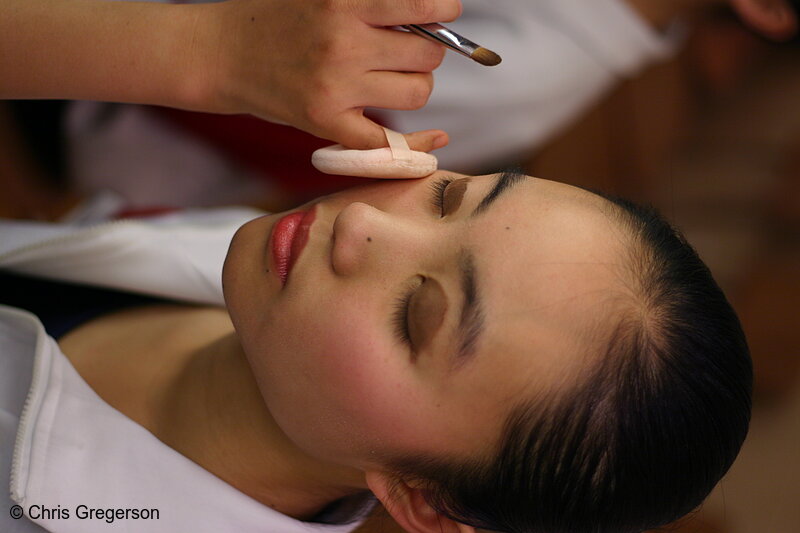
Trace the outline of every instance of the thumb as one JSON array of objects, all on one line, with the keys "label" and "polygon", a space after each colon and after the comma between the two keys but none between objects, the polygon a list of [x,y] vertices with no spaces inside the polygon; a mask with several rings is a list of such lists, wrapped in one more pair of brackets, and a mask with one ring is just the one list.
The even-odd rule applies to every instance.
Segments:
[{"label": "thumb", "polygon": [[351,109],[339,115],[336,119],[336,127],[331,132],[330,139],[341,144],[347,148],[363,150],[379,148],[389,146],[383,129],[384,128],[363,115],[363,109]]},{"label": "thumb", "polygon": [[[343,114],[338,118],[336,130],[332,132],[332,139],[348,148],[362,150],[388,147],[388,142],[383,127],[363,115],[363,109],[352,109]],[[441,130],[425,130],[404,135],[411,150],[427,152],[446,146],[449,142],[449,137],[447,133]]]},{"label": "thumb", "polygon": [[797,25],[797,20],[794,11],[786,0],[731,0],[732,6],[747,24],[768,37],[779,40],[787,39],[795,33]]},{"label": "thumb", "polygon": [[410,149],[418,151],[427,152],[441,148],[445,146],[449,143],[449,137],[447,133],[441,130],[425,130],[404,135]]}]

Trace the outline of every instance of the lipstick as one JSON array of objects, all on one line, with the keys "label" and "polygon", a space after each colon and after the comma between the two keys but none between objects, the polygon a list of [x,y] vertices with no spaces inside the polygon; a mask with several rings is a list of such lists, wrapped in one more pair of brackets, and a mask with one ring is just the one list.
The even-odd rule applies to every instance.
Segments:
[{"label": "lipstick", "polygon": [[310,228],[316,217],[316,206],[314,206],[306,212],[296,212],[286,215],[277,221],[273,230],[271,249],[277,273],[283,286],[285,285],[292,268],[300,255],[308,240]]}]

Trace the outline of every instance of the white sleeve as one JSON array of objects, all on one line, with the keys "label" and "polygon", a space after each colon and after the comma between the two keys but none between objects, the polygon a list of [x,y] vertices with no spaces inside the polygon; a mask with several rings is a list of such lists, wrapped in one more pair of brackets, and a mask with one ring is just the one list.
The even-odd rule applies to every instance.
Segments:
[{"label": "white sleeve", "polygon": [[503,62],[497,67],[485,67],[449,51],[442,66],[435,74],[435,88],[427,106],[417,111],[383,111],[393,128],[405,132],[434,128],[445,129],[451,136],[451,146],[437,151],[441,169],[464,170],[485,167],[527,151],[545,141],[593,103],[620,79],[635,74],[645,65],[671,55],[680,39],[679,30],[659,34],[622,0],[463,0],[464,14],[459,20],[447,25],[455,31],[502,56]]}]

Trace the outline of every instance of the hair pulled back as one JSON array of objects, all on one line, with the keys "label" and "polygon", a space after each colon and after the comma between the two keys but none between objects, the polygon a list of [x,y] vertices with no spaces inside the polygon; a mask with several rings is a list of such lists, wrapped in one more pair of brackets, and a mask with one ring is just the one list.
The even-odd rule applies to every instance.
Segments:
[{"label": "hair pulled back", "polygon": [[448,460],[409,456],[393,458],[390,465],[399,476],[427,481],[426,501],[444,516],[475,527],[510,533],[636,533],[672,522],[698,506],[732,464],[746,436],[750,419],[752,371],[748,348],[738,318],[697,253],[674,228],[653,209],[601,194],[613,203],[610,212],[630,234],[631,244],[624,268],[634,296],[630,305],[611,307],[613,327],[604,344],[604,356],[578,380],[579,384],[547,402],[522,402],[510,411],[496,455],[489,461],[456,464]]}]

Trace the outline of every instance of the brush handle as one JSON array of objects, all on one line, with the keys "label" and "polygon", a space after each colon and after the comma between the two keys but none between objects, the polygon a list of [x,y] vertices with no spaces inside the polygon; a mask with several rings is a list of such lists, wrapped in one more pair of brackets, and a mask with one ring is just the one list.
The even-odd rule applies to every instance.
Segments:
[{"label": "brush handle", "polygon": [[435,23],[419,24],[403,25],[403,27],[416,34],[442,44],[455,51],[471,58],[473,53],[480,47],[475,43],[463,37],[442,25]]}]

